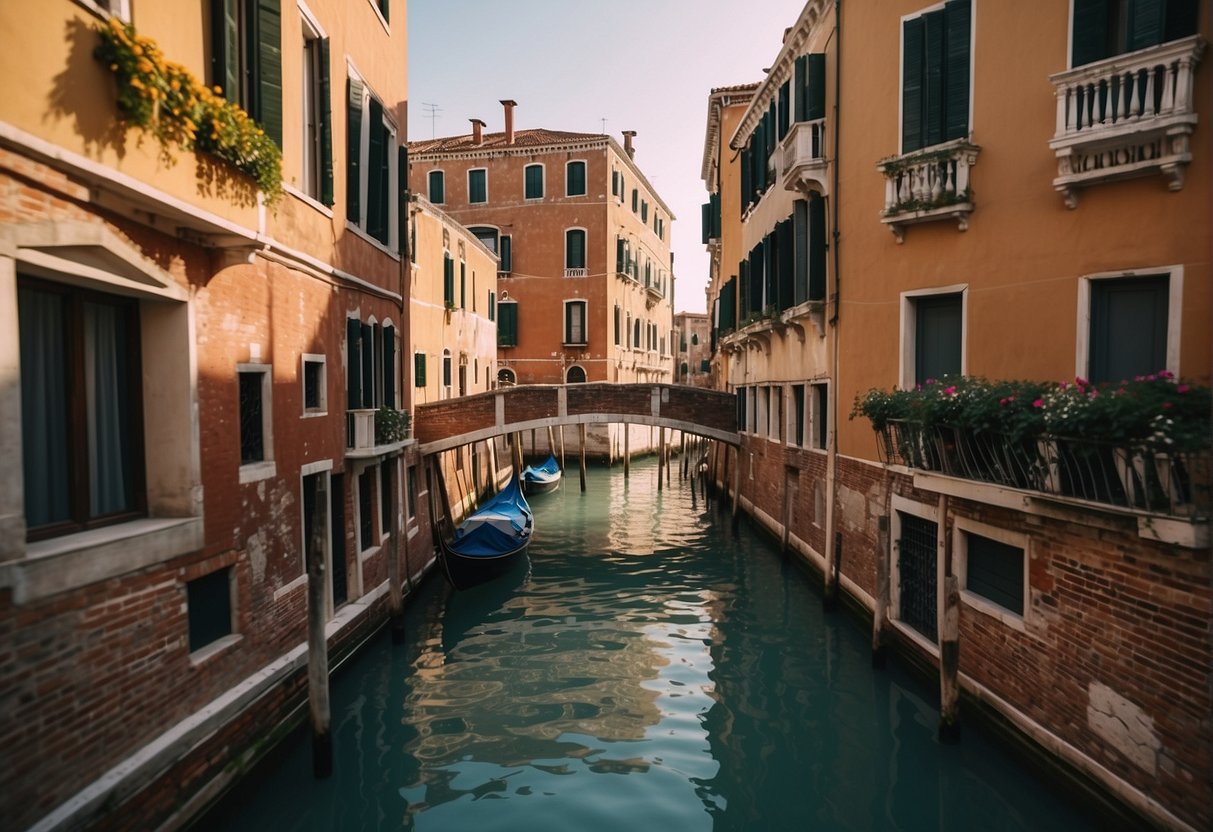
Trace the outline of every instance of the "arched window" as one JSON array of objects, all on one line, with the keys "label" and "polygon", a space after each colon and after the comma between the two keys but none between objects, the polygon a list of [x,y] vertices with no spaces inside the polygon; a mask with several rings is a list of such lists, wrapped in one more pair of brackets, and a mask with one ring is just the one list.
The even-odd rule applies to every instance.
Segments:
[{"label": "arched window", "polygon": [[682,362],[680,366],[679,372],[680,376],[685,378],[688,374],[689,368],[687,362]]},{"label": "arched window", "polygon": [[510,387],[516,385],[516,375],[511,369],[503,368],[498,371],[497,378],[498,387]]},{"label": "arched window", "polygon": [[566,377],[566,383],[572,384],[577,383],[586,383],[586,373],[582,367],[574,365],[567,370]]},{"label": "arched window", "polygon": [[691,337],[691,343],[693,346],[698,345],[699,341],[697,334],[693,333]]}]

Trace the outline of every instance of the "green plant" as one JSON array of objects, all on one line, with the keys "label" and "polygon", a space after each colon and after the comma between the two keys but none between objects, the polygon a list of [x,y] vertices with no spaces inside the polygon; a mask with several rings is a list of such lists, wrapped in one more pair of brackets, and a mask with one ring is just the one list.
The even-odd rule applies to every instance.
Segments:
[{"label": "green plant", "polygon": [[411,416],[409,412],[395,409],[384,405],[376,411],[374,419],[375,423],[375,441],[377,445],[390,444],[402,441],[409,437],[411,425]]},{"label": "green plant", "polygon": [[100,43],[93,55],[114,74],[118,85],[117,104],[123,119],[153,136],[159,142],[161,159],[167,164],[175,164],[174,149],[201,151],[221,160],[251,177],[265,194],[267,204],[273,205],[282,195],[281,152],[273,140],[237,105],[223,98],[219,87],[211,89],[197,81],[184,66],[167,60],[153,39],[137,35],[133,27],[113,17],[98,29]]}]

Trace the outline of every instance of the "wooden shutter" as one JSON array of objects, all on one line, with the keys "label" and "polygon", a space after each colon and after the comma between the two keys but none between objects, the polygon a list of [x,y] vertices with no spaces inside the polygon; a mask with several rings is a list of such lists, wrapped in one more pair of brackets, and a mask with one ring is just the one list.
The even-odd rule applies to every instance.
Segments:
[{"label": "wooden shutter", "polygon": [[468,174],[469,180],[469,203],[481,203],[486,201],[487,195],[487,189],[486,184],[487,172],[482,169],[470,170]]},{"label": "wooden shutter", "polygon": [[390,21],[389,10],[390,0],[378,0],[378,7],[386,23]]},{"label": "wooden shutter", "polygon": [[967,138],[969,131],[969,116],[971,41],[971,0],[951,0],[944,7],[945,71],[944,140]]},{"label": "wooden shutter", "polygon": [[566,268],[585,268],[585,232],[580,230],[571,230],[566,233]]},{"label": "wooden shutter", "polygon": [[947,375],[955,375],[961,373],[962,333],[962,296],[958,294],[919,297],[915,299],[915,382],[921,384],[930,378],[938,380]]},{"label": "wooden shutter", "polygon": [[328,38],[320,38],[317,45],[317,53],[318,99],[316,107],[316,114],[318,121],[320,165],[320,201],[325,205],[331,207],[334,203],[334,183],[331,100],[330,55],[330,42]]},{"label": "wooden shutter", "polygon": [[706,245],[711,237],[711,227],[712,223],[711,216],[711,203],[704,203],[701,207],[701,242]]},{"label": "wooden shutter", "polygon": [[809,239],[808,252],[809,300],[824,301],[827,295],[826,286],[826,222],[825,199],[819,194],[812,191],[808,204],[808,231]]},{"label": "wooden shutter", "polygon": [[1093,383],[1114,382],[1154,373],[1166,368],[1166,346],[1169,310],[1169,278],[1165,276],[1144,277],[1091,281],[1091,293],[1089,378]]},{"label": "wooden shutter", "polygon": [[239,74],[239,60],[241,48],[240,38],[241,26],[238,18],[239,6],[238,0],[211,0],[211,11],[212,83],[221,87],[224,97],[233,102],[238,102],[240,89]]},{"label": "wooden shutter", "polygon": [[405,257],[412,257],[409,236],[408,210],[409,192],[409,162],[407,145],[402,144],[397,146],[397,177],[395,183],[395,187],[397,194],[397,230],[398,248]]},{"label": "wooden shutter", "polygon": [[931,146],[943,142],[944,106],[944,12],[940,10],[922,16],[925,27],[924,41],[923,112],[923,146]]},{"label": "wooden shutter", "polygon": [[742,150],[740,156],[740,198],[739,202],[741,214],[744,214],[752,200],[752,189],[750,177],[751,171],[750,155],[751,155],[749,143]]},{"label": "wooden shutter", "polygon": [[374,328],[369,324],[361,324],[362,388],[362,408],[371,408],[375,407],[374,360]]},{"label": "wooden shutter", "polygon": [[776,226],[776,232],[774,239],[777,245],[778,289],[778,306],[781,311],[790,308],[795,305],[794,281],[795,277],[794,261],[794,230],[792,218],[788,218]]},{"label": "wooden shutter", "polygon": [[499,270],[503,272],[508,272],[512,271],[512,236],[506,235],[501,237],[499,242],[500,248],[500,259]]},{"label": "wooden shutter", "polygon": [[498,304],[498,346],[515,346],[517,342],[517,303],[511,302]]},{"label": "wooden shutter", "polygon": [[922,17],[904,21],[903,28],[902,128],[902,152],[907,153],[922,147],[924,139],[923,110],[924,98],[924,83],[923,72],[925,48],[925,24]]},{"label": "wooden shutter", "polygon": [[778,96],[777,113],[777,121],[778,137],[781,141],[785,137],[789,131],[790,109],[790,81],[785,81],[779,90]]},{"label": "wooden shutter", "polygon": [[459,266],[459,270],[460,282],[459,287],[460,291],[459,298],[459,308],[466,308],[466,263],[461,260]]},{"label": "wooden shutter", "polygon": [[796,58],[794,65],[793,114],[793,120],[799,122],[808,120],[806,105],[807,83],[807,70],[808,56],[802,55]]},{"label": "wooden shutter", "polygon": [[252,84],[250,113],[266,133],[278,146],[282,147],[282,87],[281,46],[282,38],[279,0],[256,0],[256,55],[254,84]]},{"label": "wooden shutter", "polygon": [[414,353],[414,383],[415,387],[425,387],[427,383],[426,376],[426,355],[423,353]]},{"label": "wooden shutter", "polygon": [[454,264],[453,260],[449,254],[444,254],[443,273],[444,285],[444,303],[448,309],[454,306]]},{"label": "wooden shutter", "polygon": [[359,408],[362,400],[361,385],[361,364],[362,330],[360,321],[355,318],[348,318],[347,323],[346,349],[347,355],[346,378],[347,396],[347,409],[353,410]]},{"label": "wooden shutter", "polygon": [[361,223],[361,136],[363,85],[357,78],[350,77],[348,83],[347,114],[347,168],[346,185],[347,207],[347,221],[357,225]]},{"label": "wooden shutter", "polygon": [[794,273],[793,298],[794,304],[799,304],[809,300],[809,238],[808,207],[809,203],[805,200],[796,200],[793,204],[794,248]]},{"label": "wooden shutter", "polygon": [[383,405],[392,408],[396,408],[395,349],[395,327],[386,324],[383,329],[383,382],[384,398]]},{"label": "wooden shutter", "polygon": [[825,117],[826,93],[826,57],[824,53],[813,53],[806,56],[807,79],[805,93],[805,106],[806,120],[817,120]]},{"label": "wooden shutter", "polygon": [[1126,51],[1133,51],[1160,44],[1163,40],[1167,7],[1165,0],[1129,0],[1127,26]]},{"label": "wooden shutter", "polygon": [[1109,25],[1108,6],[1107,0],[1073,0],[1073,28],[1071,50],[1071,66],[1078,67],[1096,61],[1108,56]]},{"label": "wooden shutter", "polygon": [[445,203],[445,181],[444,172],[435,170],[428,173],[427,181],[428,183],[428,197],[431,203],[436,204],[441,204]]},{"label": "wooden shutter", "polygon": [[491,291],[488,294],[488,318],[491,322],[496,320],[496,293]]},{"label": "wooden shutter", "polygon": [[[721,206],[719,193],[714,193],[710,195],[711,217],[710,221],[711,237],[717,239],[721,238]],[[665,222],[661,221],[658,233],[659,237],[663,236]]]},{"label": "wooden shutter", "polygon": [[586,169],[585,162],[571,162],[567,167],[568,177],[568,181],[566,184],[566,195],[584,195],[586,192]]},{"label": "wooden shutter", "polygon": [[387,213],[386,209],[387,171],[386,133],[383,123],[383,106],[376,97],[371,96],[368,109],[369,133],[367,168],[368,178],[366,216],[366,232],[381,242],[387,242]]}]

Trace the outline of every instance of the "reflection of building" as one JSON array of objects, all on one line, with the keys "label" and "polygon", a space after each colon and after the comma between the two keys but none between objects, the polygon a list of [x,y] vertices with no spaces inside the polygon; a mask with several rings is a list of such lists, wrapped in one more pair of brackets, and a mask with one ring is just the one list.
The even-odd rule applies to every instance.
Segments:
[{"label": "reflection of building", "polygon": [[[75,827],[120,814],[124,825],[152,827],[180,822],[201,790],[226,781],[226,770],[299,701],[307,602],[306,553],[317,547],[324,562],[326,612],[334,651],[347,650],[384,619],[388,557],[405,546],[390,529],[408,529],[413,573],[429,558],[429,533],[405,435],[384,432],[412,396],[401,382],[400,344],[410,342],[403,295],[406,260],[398,237],[407,37],[402,4],[260,1],[252,15],[210,19],[210,4],[50,0],[0,8],[0,30],[24,48],[4,50],[0,120],[0,354],[0,446],[11,463],[0,481],[0,628],[11,651],[0,667],[0,688],[8,692],[0,726],[7,761],[0,776],[0,812],[14,828],[45,821]],[[200,97],[200,86],[225,88],[281,150],[285,193],[269,205],[254,180],[228,162],[157,140],[119,120],[119,102],[150,108],[168,98],[151,123],[170,136],[192,132],[253,172],[273,154],[247,155],[248,121],[208,91],[214,116],[186,124]],[[112,66],[94,59],[101,29],[113,25]]]},{"label": "reflection of building", "polygon": [[1209,706],[1208,451],[1168,452],[1094,442],[1101,424],[1024,443],[994,429],[974,430],[957,420],[928,429],[917,412],[874,435],[868,418],[841,419],[869,388],[914,390],[946,375],[1058,382],[1115,381],[1167,371],[1194,385],[1209,382],[1210,188],[1210,72],[1200,61],[1212,24],[1197,2],[1137,3],[1072,0],[1029,18],[1003,4],[962,1],[849,5],[840,31],[833,4],[811,0],[778,45],[770,71],[757,87],[712,92],[704,176],[710,192],[705,237],[719,262],[711,290],[719,384],[736,392],[745,436],[740,458],[716,474],[729,482],[740,465],[741,500],[827,575],[827,593],[840,589],[890,622],[885,633],[924,662],[941,665],[950,583],[958,584],[959,684],[1072,769],[1099,782],[1154,826],[1205,828],[1212,817]]},{"label": "reflection of building", "polygon": [[701,387],[711,387],[710,346],[711,327],[708,316],[703,313],[684,312],[675,314],[675,339],[677,346],[675,356],[676,380],[680,383]]}]

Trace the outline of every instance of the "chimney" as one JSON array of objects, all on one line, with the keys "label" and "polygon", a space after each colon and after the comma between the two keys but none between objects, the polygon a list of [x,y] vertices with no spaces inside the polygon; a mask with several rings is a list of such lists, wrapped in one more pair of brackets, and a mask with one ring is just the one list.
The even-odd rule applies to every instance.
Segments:
[{"label": "chimney", "polygon": [[626,130],[621,132],[624,138],[624,150],[630,158],[634,158],[635,151],[633,145],[633,138],[636,136],[637,132],[633,130]]},{"label": "chimney", "polygon": [[483,143],[482,128],[486,125],[482,120],[473,118],[474,119],[469,119],[472,124],[472,144],[478,146]]},{"label": "chimney", "polygon": [[504,109],[504,128],[506,144],[513,144],[515,135],[514,130],[513,110],[517,106],[517,102],[509,99],[500,101]]}]

